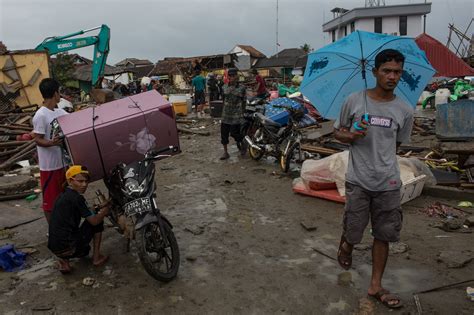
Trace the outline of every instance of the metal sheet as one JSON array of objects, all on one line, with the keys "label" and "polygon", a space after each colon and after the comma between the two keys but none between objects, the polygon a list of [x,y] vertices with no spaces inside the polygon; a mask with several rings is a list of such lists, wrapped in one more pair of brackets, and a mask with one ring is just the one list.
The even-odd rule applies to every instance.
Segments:
[{"label": "metal sheet", "polygon": [[463,99],[455,102],[438,105],[436,119],[436,134],[439,138],[456,140],[469,139],[474,138],[474,125],[471,120],[474,116],[474,101],[472,100]]}]

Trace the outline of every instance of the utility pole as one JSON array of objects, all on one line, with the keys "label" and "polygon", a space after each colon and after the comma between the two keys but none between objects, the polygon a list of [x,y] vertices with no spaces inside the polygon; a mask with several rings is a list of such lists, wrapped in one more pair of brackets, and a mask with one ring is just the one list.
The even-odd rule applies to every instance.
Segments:
[{"label": "utility pole", "polygon": [[[424,14],[423,29],[423,33],[426,33],[426,14]],[[427,0],[425,0],[425,5],[427,2]]]},{"label": "utility pole", "polygon": [[276,55],[278,58],[279,39],[278,32],[279,16],[278,18],[279,8],[279,0],[276,0]]}]

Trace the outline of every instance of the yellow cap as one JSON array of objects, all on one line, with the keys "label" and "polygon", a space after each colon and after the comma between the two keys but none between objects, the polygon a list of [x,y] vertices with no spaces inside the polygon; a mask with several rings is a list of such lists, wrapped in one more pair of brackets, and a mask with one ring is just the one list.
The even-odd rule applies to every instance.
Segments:
[{"label": "yellow cap", "polygon": [[79,174],[84,174],[88,176],[89,176],[89,173],[86,167],[79,165],[74,165],[70,167],[69,168],[66,173],[66,179],[69,179]]}]

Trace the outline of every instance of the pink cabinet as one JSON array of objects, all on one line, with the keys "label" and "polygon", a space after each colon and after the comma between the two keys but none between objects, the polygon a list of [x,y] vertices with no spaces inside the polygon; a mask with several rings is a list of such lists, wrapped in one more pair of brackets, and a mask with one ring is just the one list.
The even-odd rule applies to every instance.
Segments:
[{"label": "pink cabinet", "polygon": [[172,105],[157,92],[153,90],[103,104],[94,108],[89,108],[67,115],[58,118],[58,122],[65,137],[68,150],[74,163],[86,166],[91,173],[91,181],[102,179],[107,174],[119,163],[129,163],[136,160],[142,159],[144,154],[150,149],[157,149],[171,145],[179,147],[179,139]]}]

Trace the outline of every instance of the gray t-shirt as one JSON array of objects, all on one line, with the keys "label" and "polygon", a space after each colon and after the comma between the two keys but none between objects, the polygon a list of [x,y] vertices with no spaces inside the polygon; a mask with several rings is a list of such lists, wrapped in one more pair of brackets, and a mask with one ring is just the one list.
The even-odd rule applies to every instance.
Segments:
[{"label": "gray t-shirt", "polygon": [[[387,191],[399,189],[401,185],[399,168],[396,156],[396,142],[409,142],[413,123],[413,109],[397,96],[393,101],[381,102],[376,101],[367,96],[367,112],[369,116],[369,124],[366,136],[353,142],[350,147],[349,161],[346,176],[346,181],[364,188],[370,191]],[[354,131],[353,123],[360,120],[365,111],[365,90],[350,95],[346,100],[341,110],[340,116],[336,121],[334,127],[338,129],[344,127]]]}]

